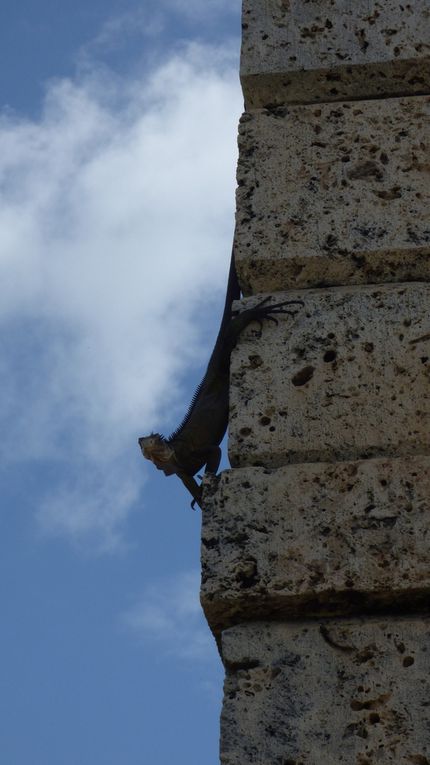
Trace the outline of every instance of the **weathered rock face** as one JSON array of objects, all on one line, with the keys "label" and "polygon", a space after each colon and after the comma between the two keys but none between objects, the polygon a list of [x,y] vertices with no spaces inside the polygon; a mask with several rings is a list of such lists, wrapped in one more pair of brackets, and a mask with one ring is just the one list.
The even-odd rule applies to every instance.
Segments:
[{"label": "weathered rock face", "polygon": [[430,662],[430,619],[391,619],[348,620],[300,623],[256,623],[233,628],[224,632],[222,650],[227,669],[224,709],[222,715],[221,765],[372,765],[376,763],[402,765],[425,765],[429,762],[430,718],[428,713]]},{"label": "weathered rock face", "polygon": [[202,602],[227,670],[221,730],[222,765],[430,765],[430,584],[429,549],[430,521],[430,0],[244,0],[241,75],[247,110],[240,123],[235,254],[246,306],[263,300],[303,300],[277,321],[251,325],[243,332],[231,359],[229,451],[232,470],[205,480],[202,537]]},{"label": "weathered rock face", "polygon": [[415,0],[403,3],[392,0],[266,0],[243,0],[243,31],[241,75],[247,110],[272,104],[365,98],[428,92],[430,88],[430,10],[427,0]]},{"label": "weathered rock face", "polygon": [[239,132],[240,157],[238,166],[237,225],[235,241],[236,263],[245,291],[252,294],[298,288],[344,284],[420,280],[430,278],[430,154],[429,143],[430,97],[416,97],[291,107],[257,111],[243,116]]},{"label": "weathered rock face", "polygon": [[265,321],[260,338],[252,328],[244,332],[232,357],[231,372],[230,459],[233,466],[260,465],[276,467],[286,463],[354,459],[376,456],[403,456],[430,452],[430,284],[410,284],[336,288],[277,294],[275,300],[302,297],[305,305],[294,317],[279,317],[279,325]]},{"label": "weathered rock face", "polygon": [[296,464],[277,469],[247,468],[226,471],[219,477],[211,479],[205,491],[205,509],[202,540],[203,551],[202,600],[206,615],[217,637],[226,626],[248,621],[254,617],[283,619],[315,614],[409,611],[427,607],[430,588],[429,543],[430,457],[413,457],[404,459],[373,459],[354,462]]}]

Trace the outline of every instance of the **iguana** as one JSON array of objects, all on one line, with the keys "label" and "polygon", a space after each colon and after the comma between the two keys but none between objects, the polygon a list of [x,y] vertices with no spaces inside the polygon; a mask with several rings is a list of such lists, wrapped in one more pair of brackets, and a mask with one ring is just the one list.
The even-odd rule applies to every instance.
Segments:
[{"label": "iguana", "polygon": [[227,430],[229,410],[229,380],[230,356],[241,332],[250,322],[255,321],[261,323],[262,319],[267,318],[277,323],[276,314],[296,315],[284,307],[295,304],[304,305],[302,300],[294,300],[286,301],[272,305],[266,305],[268,297],[252,308],[247,309],[240,313],[232,312],[232,302],[240,298],[240,288],[236,271],[233,251],[231,259],[225,304],[219,332],[204,376],[194,394],[184,419],[168,438],[156,433],[141,437],[138,441],[143,455],[168,476],[175,474],[179,477],[193,497],[192,508],[196,502],[201,508],[201,488],[194,479],[194,475],[205,466],[205,472],[217,473],[221,457],[220,444]]}]

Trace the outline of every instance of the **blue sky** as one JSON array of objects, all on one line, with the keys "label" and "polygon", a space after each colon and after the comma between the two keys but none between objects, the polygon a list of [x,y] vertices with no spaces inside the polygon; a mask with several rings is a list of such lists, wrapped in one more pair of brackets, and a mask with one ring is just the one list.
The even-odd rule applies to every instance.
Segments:
[{"label": "blue sky", "polygon": [[237,122],[242,106],[238,77],[240,6],[239,0],[102,0],[67,2],[3,0],[0,30],[0,295],[0,453],[0,565],[2,628],[0,632],[0,755],[5,765],[162,765],[173,760],[180,765],[216,765],[223,670],[198,602],[200,517],[176,478],[166,479],[140,457],[136,438],[154,429],[168,434],[178,424],[207,362],[221,313],[233,230]]}]

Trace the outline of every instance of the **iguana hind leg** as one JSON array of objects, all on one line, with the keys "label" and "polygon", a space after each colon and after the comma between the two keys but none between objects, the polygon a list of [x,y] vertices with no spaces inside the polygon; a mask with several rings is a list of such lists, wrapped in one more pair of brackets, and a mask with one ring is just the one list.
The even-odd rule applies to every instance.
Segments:
[{"label": "iguana hind leg", "polygon": [[255,306],[255,309],[249,309],[252,310],[260,310],[265,317],[269,319],[274,319],[269,314],[282,314],[295,315],[298,311],[292,312],[293,311],[284,310],[284,306],[297,305],[304,307],[304,301],[300,299],[284,301],[277,303],[273,305],[265,305],[267,298]]},{"label": "iguana hind leg", "polygon": [[233,317],[230,326],[231,336],[233,343],[244,328],[253,321],[257,322],[260,326],[260,332],[262,329],[262,320],[265,319],[271,320],[277,324],[278,322],[275,315],[284,314],[295,316],[298,311],[291,311],[285,308],[285,306],[298,305],[304,307],[304,302],[299,299],[284,301],[271,305],[267,305],[268,300],[272,297],[268,296],[255,306],[251,308],[246,309],[237,315]]}]

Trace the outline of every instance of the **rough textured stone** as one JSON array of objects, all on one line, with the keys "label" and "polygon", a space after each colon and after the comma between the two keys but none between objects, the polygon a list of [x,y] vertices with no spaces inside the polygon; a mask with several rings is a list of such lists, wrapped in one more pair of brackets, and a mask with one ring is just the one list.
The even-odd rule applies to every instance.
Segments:
[{"label": "rough textured stone", "polygon": [[313,614],[321,615],[359,613],[399,608],[414,610],[430,602],[430,456],[405,459],[291,465],[272,471],[261,468],[249,468],[227,471],[209,480],[205,492],[202,535],[202,602],[208,621],[217,637],[222,629],[254,617],[282,619]]},{"label": "rough textured stone", "polygon": [[430,97],[408,98],[293,107],[244,115],[240,124],[237,203],[236,260],[245,294],[284,289],[354,283],[430,280]]},{"label": "rough textured stone", "polygon": [[430,83],[430,11],[428,0],[413,0],[404,3],[395,0],[266,0],[243,0],[243,34],[241,64],[241,80],[248,109],[275,103],[290,102],[322,101],[428,92]]},{"label": "rough textured stone", "polygon": [[223,656],[228,670],[221,724],[221,765],[389,765],[427,765],[430,761],[430,619],[400,619],[388,618],[363,622],[359,620],[301,624],[260,623],[233,628],[223,634]]},{"label": "rough textured stone", "polygon": [[[430,453],[430,285],[417,283],[408,284],[321,289],[276,294],[275,301],[302,297],[304,305],[294,317],[279,317],[278,326],[265,320],[260,337],[255,323],[243,332],[231,360],[230,432],[229,451],[232,467],[256,465],[275,467],[290,463],[359,459],[381,456],[405,456]],[[259,298],[244,301],[245,305],[254,304]]]}]

